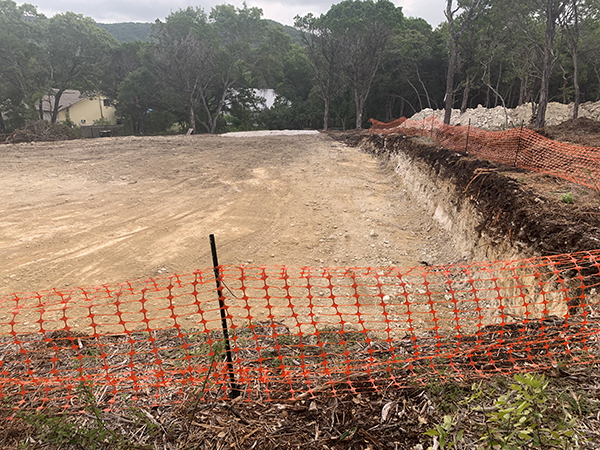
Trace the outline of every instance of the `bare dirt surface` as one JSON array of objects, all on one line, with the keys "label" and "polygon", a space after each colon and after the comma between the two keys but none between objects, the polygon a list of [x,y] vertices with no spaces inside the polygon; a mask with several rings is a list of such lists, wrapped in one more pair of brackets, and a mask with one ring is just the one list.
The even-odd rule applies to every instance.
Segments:
[{"label": "bare dirt surface", "polygon": [[[425,137],[387,136],[387,148],[383,135],[348,133],[344,139],[351,145],[366,144],[365,148],[386,160],[397,152],[401,152],[431,168],[431,178],[447,178],[456,189],[457,197],[449,201],[467,201],[480,213],[481,221],[471,224],[477,233],[487,235],[493,245],[508,243],[519,250],[519,257],[542,256],[591,250],[600,248],[600,191],[559,178],[464,155],[445,149],[435,140]],[[548,126],[537,131],[557,141],[591,147],[600,146],[600,122],[585,118],[571,119],[557,126]],[[498,254],[494,259],[508,257]]]},{"label": "bare dirt surface", "polygon": [[215,233],[221,264],[309,266],[416,266],[421,262],[446,263],[463,257],[452,251],[452,242],[417,205],[408,203],[400,178],[374,157],[319,133],[315,135],[226,138],[219,136],[124,137],[49,143],[25,143],[0,146],[0,216],[0,262],[1,298],[12,293],[99,285],[172,273],[185,273],[212,266],[208,235]]},{"label": "bare dirt surface", "polygon": [[[464,258],[453,249],[451,237],[441,231],[419,207],[409,202],[400,178],[376,158],[335,140],[359,143],[364,133],[236,138],[210,137],[111,138],[98,140],[0,146],[1,227],[0,242],[0,298],[12,292],[101,284],[210,267],[207,234],[216,233],[222,264],[265,264],[351,266],[417,265],[422,261],[445,263]],[[23,419],[0,421],[1,448],[75,449],[80,448],[247,448],[424,449],[437,444],[423,432],[443,423],[446,413],[459,422],[452,429],[466,432],[456,448],[476,448],[488,429],[497,396],[507,391],[510,380],[500,377],[479,385],[485,391],[480,404],[464,401],[472,396],[471,382],[449,383],[444,380],[401,390],[388,385],[374,393],[371,381],[365,378],[364,391],[348,394],[319,391],[317,397],[295,402],[197,401],[164,408],[142,408],[108,412],[88,408],[73,414],[25,415]],[[469,158],[458,166],[434,144],[413,140],[407,150],[426,154],[421,158],[458,167],[452,176],[463,193],[473,196],[488,213],[483,225],[491,226],[499,237],[519,239],[544,254],[590,249],[600,230],[599,193],[550,177]],[[560,365],[544,374],[551,378],[549,408],[543,425],[563,424],[566,412],[575,419],[576,448],[598,448],[598,366],[564,368]],[[591,131],[582,139],[581,124],[545,129],[554,139],[591,146],[600,135]],[[565,193],[573,193],[574,204],[561,201]],[[477,169],[487,169],[486,176],[475,177]],[[100,444],[97,435],[106,436]]]}]

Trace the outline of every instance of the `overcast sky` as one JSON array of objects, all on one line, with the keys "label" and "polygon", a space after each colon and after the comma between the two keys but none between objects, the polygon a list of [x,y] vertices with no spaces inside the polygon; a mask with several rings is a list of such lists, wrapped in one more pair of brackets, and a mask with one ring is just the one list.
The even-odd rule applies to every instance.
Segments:
[{"label": "overcast sky", "polygon": [[[91,17],[98,22],[108,23],[123,22],[154,22],[157,18],[163,20],[170,12],[189,6],[200,6],[208,13],[213,5],[226,3],[241,7],[243,0],[119,0],[108,0],[85,2],[78,0],[28,0],[27,3],[32,3],[38,7],[38,11],[50,17],[57,13],[69,11]],[[297,15],[304,15],[310,12],[316,15],[326,12],[332,4],[341,2],[341,0],[332,1],[302,0],[246,0],[248,7],[262,7],[264,18],[271,19],[287,25],[293,25],[293,18]],[[398,6],[402,6],[405,16],[425,18],[434,28],[444,20],[443,10],[446,0],[391,0]],[[18,4],[25,3],[17,0]]]}]

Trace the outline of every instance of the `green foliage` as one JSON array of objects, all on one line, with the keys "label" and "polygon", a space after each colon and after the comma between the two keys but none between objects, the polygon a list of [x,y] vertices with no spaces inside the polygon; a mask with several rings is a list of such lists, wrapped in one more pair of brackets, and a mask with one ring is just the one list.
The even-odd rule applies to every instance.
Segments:
[{"label": "green foliage", "polygon": [[569,204],[573,204],[574,202],[574,198],[572,194],[570,192],[563,195],[562,194],[561,201],[564,203]]},{"label": "green foliage", "polygon": [[[484,392],[483,383],[474,384],[471,389],[471,395],[463,395],[463,400],[457,402],[443,393],[438,393],[436,398],[449,402],[466,406],[474,412],[479,412],[483,417],[483,422],[471,434],[478,443],[477,448],[492,450],[516,450],[524,448],[545,449],[573,449],[578,447],[579,437],[576,432],[576,411],[582,417],[582,407],[581,396],[571,395],[567,401],[557,401],[556,394],[551,395],[548,381],[545,376],[527,373],[514,375],[514,382],[507,387],[500,378],[496,380],[492,393]],[[443,415],[443,422],[426,431],[425,435],[433,437],[437,440],[440,449],[453,448],[464,436],[466,430],[460,428],[457,413]],[[488,406],[485,403],[488,398],[493,398],[492,404]],[[487,383],[485,389],[489,390],[491,383]],[[498,391],[506,392],[498,395]]]},{"label": "green foliage", "polygon": [[[96,401],[93,393],[91,384],[81,382],[77,390],[80,400],[84,403],[85,411],[93,418],[92,422],[84,427],[77,424],[68,415],[47,413],[40,411],[19,414],[21,418],[34,427],[34,435],[36,439],[47,445],[52,445],[60,447],[67,446],[75,446],[91,450],[108,448],[117,449],[151,449],[151,446],[139,445],[114,431],[110,426],[110,422],[104,419],[103,414]],[[151,434],[156,432],[156,426],[147,420],[144,416],[132,409],[132,413],[137,421],[147,426]]]},{"label": "green foliage", "polygon": [[111,121],[103,117],[93,121],[93,125],[111,125]]},{"label": "green foliage", "polygon": [[[302,128],[364,126],[368,117],[383,120],[410,115],[424,108],[440,108],[444,101],[451,29],[447,22],[434,29],[423,19],[404,17],[401,9],[388,0],[345,0],[332,6],[324,15],[297,17],[294,28],[263,19],[261,9],[220,4],[208,11],[193,7],[178,10],[153,23],[96,24],[92,19],[66,11],[47,20],[33,5],[0,0],[0,113],[0,133],[6,133],[40,117],[40,102],[45,95],[54,95],[57,102],[65,88],[104,94],[116,105],[124,123],[137,135],[195,128],[208,132],[261,128]],[[539,97],[546,33],[544,8],[561,2],[514,2],[495,0],[479,11],[476,20],[468,20],[468,2],[459,2],[454,16],[455,30],[463,30],[458,42],[457,73],[452,87],[455,107],[494,107],[505,103],[508,108]],[[582,102],[600,99],[600,64],[597,57],[600,38],[600,7],[598,2],[576,0],[561,4],[556,24],[549,89],[550,100],[573,101],[576,91],[574,81],[576,67]],[[274,89],[280,100],[269,111],[256,111],[253,101],[239,101],[240,93],[254,89]]]},{"label": "green foliage", "polygon": [[[429,436],[438,438],[439,448],[441,450],[448,450],[454,448],[462,439],[465,430],[459,430],[454,433],[451,431],[456,427],[457,423],[456,417],[449,415],[445,415],[442,424],[436,424],[434,429],[427,430],[424,434]],[[431,450],[434,447],[430,447]]]},{"label": "green foliage", "polygon": [[109,32],[115,39],[121,43],[129,43],[137,41],[146,42],[151,42],[152,23],[138,23],[128,22],[126,23],[112,23],[110,24],[98,23],[97,26]]},{"label": "green foliage", "polygon": [[123,81],[119,84],[117,96],[117,112],[122,116],[128,117],[131,121],[132,130],[134,134],[142,135],[146,132],[145,127],[148,115],[155,107],[159,105],[159,100],[156,95],[156,82],[152,73],[145,66],[140,68],[128,74]]},{"label": "green foliage", "polygon": [[556,417],[558,412],[559,416],[563,411],[556,411],[551,403],[547,392],[548,382],[544,376],[536,376],[531,374],[517,375],[513,376],[517,383],[512,384],[508,393],[500,396],[494,403],[494,409],[486,415],[488,428],[481,437],[481,441],[488,448],[493,449],[497,448],[515,450],[528,446],[541,449],[549,447],[556,448],[573,448],[575,433],[574,429],[575,421],[571,414],[567,412],[564,419]]}]

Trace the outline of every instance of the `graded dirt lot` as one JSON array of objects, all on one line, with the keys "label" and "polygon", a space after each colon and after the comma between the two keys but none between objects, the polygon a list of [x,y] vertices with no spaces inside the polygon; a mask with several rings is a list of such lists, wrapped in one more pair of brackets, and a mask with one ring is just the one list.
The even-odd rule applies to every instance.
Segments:
[{"label": "graded dirt lot", "polygon": [[374,157],[336,141],[324,134],[292,136],[243,137],[207,136],[127,137],[42,143],[0,145],[0,228],[0,298],[12,293],[99,285],[172,273],[185,273],[212,266],[208,234],[215,233],[221,264],[309,266],[416,266],[421,262],[446,263],[464,258],[452,250],[452,241],[406,194],[401,179]]}]

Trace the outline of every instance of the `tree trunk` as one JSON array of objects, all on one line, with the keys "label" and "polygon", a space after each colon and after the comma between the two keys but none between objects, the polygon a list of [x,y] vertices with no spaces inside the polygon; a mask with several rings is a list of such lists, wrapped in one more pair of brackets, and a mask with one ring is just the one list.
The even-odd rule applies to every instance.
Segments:
[{"label": "tree trunk", "polygon": [[364,103],[362,100],[362,98],[359,94],[357,89],[355,89],[355,93],[356,115],[356,129],[362,129],[362,118]]},{"label": "tree trunk", "polygon": [[513,102],[514,82],[515,81],[514,78],[513,78],[510,83],[508,88],[508,92],[506,96],[507,98],[507,104],[509,108],[514,108]]},{"label": "tree trunk", "polygon": [[462,115],[466,112],[468,105],[468,98],[470,93],[471,85],[471,79],[468,75],[467,78],[465,86],[463,92],[463,96],[460,110]]},{"label": "tree trunk", "polygon": [[576,48],[573,53],[574,73],[573,71],[574,94],[573,116],[573,120],[578,118],[578,112],[581,99],[580,88],[578,78],[578,53]]},{"label": "tree trunk", "polygon": [[4,120],[2,115],[2,111],[0,109],[0,134],[5,134],[6,132],[6,130]]},{"label": "tree trunk", "polygon": [[325,97],[324,102],[324,111],[323,126],[323,130],[326,131],[328,130],[328,122],[330,106],[330,99]]},{"label": "tree trunk", "polygon": [[494,105],[495,107],[498,106],[499,93],[500,89],[500,85],[502,74],[502,63],[500,62],[498,78],[496,86],[495,102]]},{"label": "tree trunk", "polygon": [[527,77],[525,74],[521,79],[520,87],[519,92],[518,106],[522,105],[523,104],[527,101]]},{"label": "tree trunk", "polygon": [[573,76],[574,92],[573,119],[578,119],[578,112],[581,99],[580,89],[578,77],[578,55],[579,33],[579,18],[577,1],[573,0],[572,4],[573,4],[574,31],[574,35],[571,39],[572,47],[572,52],[574,68]]},{"label": "tree trunk", "polygon": [[564,68],[564,67],[561,66],[561,69],[563,73],[563,77],[562,94],[562,102],[563,104],[567,104],[567,97],[566,93],[568,82],[568,77],[566,76],[566,72]]},{"label": "tree trunk", "polygon": [[190,125],[190,129],[192,130],[191,134],[195,134],[196,132],[196,124],[193,100],[193,96],[194,95],[190,94],[189,99],[189,107]]},{"label": "tree trunk", "polygon": [[456,66],[458,54],[457,43],[454,37],[451,37],[450,53],[450,57],[448,65],[446,84],[445,105],[444,124],[450,124],[453,103],[454,81],[454,77]]},{"label": "tree trunk", "polygon": [[51,118],[51,123],[54,124],[57,122],[59,112],[60,102],[61,97],[65,90],[65,88],[62,88],[58,90],[54,96],[54,105]]},{"label": "tree trunk", "polygon": [[599,75],[598,70],[595,66],[594,68],[594,71],[597,77],[598,81],[598,89],[596,97],[596,101],[600,101],[600,73]]},{"label": "tree trunk", "polygon": [[388,95],[386,98],[385,112],[386,122],[389,122],[393,120],[393,110],[394,100],[392,96]]},{"label": "tree trunk", "polygon": [[411,83],[411,82],[407,77],[406,81],[408,82],[415,92],[416,93],[419,104],[420,111],[421,110],[423,110],[423,106],[421,98],[419,93],[415,86]]},{"label": "tree trunk", "polygon": [[416,71],[418,78],[419,81],[421,85],[424,90],[427,100],[428,104],[428,108],[432,109],[431,100],[425,85],[420,76],[419,69],[418,71],[418,66],[416,66]]},{"label": "tree trunk", "polygon": [[554,3],[555,0],[546,0],[546,22],[545,43],[543,63],[539,102],[535,124],[535,128],[542,128],[545,124],[546,111],[549,100],[549,88],[553,62],[553,40],[555,32],[557,13]]}]

